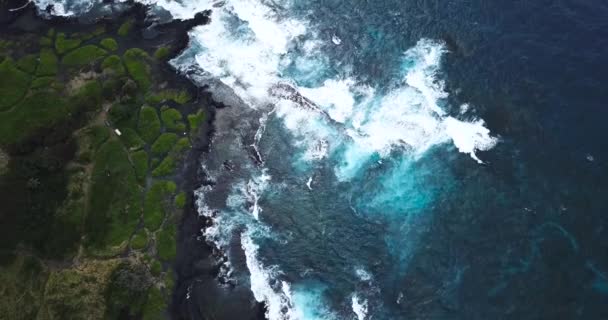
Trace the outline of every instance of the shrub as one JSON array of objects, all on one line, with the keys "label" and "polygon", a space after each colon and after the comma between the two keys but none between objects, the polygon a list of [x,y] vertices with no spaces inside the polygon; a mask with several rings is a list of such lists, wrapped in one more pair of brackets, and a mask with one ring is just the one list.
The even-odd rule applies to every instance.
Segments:
[{"label": "shrub", "polygon": [[55,46],[56,52],[60,55],[61,55],[71,50],[76,48],[81,44],[81,40],[79,39],[67,39],[65,34],[63,33],[59,33],[56,38],[55,42]]},{"label": "shrub", "polygon": [[171,193],[171,185],[166,181],[156,181],[146,193],[144,208],[144,225],[148,230],[153,231],[157,230],[161,226],[165,213],[164,206],[165,200]]},{"label": "shrub", "polygon": [[169,57],[170,52],[168,47],[167,47],[164,46],[157,49],[154,54],[155,58],[159,60],[164,60]]},{"label": "shrub", "polygon": [[86,45],[70,52],[63,57],[62,63],[68,66],[77,66],[90,64],[96,61],[105,56],[107,52],[105,50],[94,45]]},{"label": "shrub", "polygon": [[155,287],[151,287],[149,290],[147,300],[145,305],[143,309],[143,320],[160,320],[165,318],[163,312],[166,308],[166,304],[162,295],[161,291]]},{"label": "shrub", "polygon": [[170,151],[178,140],[178,136],[173,133],[163,133],[154,143],[151,148],[152,153],[155,155],[160,155],[165,154]]},{"label": "shrub", "polygon": [[112,38],[106,38],[102,40],[101,39],[100,45],[101,43],[101,46],[111,51],[116,51],[118,48],[118,43]]},{"label": "shrub", "polygon": [[125,22],[119,27],[119,28],[117,32],[118,35],[123,37],[127,36],[130,32],[134,24],[134,22],[133,20],[129,20]]},{"label": "shrub", "polygon": [[179,132],[185,132],[185,126],[182,122],[182,114],[177,110],[173,108],[169,108],[161,111],[161,118],[166,129]]},{"label": "shrub", "polygon": [[116,55],[111,55],[103,60],[102,65],[102,69],[107,70],[109,70],[113,72],[117,75],[121,75],[125,74],[125,70],[124,66],[120,57]]},{"label": "shrub", "polygon": [[142,50],[137,48],[133,48],[126,51],[123,56],[123,60],[126,66],[126,69],[142,91],[147,91],[151,85],[150,75],[149,71],[149,67],[146,61],[149,58],[147,53]]},{"label": "shrub", "polygon": [[58,60],[56,56],[51,49],[43,48],[40,53],[39,64],[36,73],[37,76],[51,76],[56,74],[58,69]]},{"label": "shrub", "polygon": [[175,155],[170,154],[165,157],[165,158],[152,172],[152,176],[157,177],[167,176],[174,173],[176,166],[176,160],[174,156]]},{"label": "shrub", "polygon": [[0,65],[0,111],[8,109],[21,100],[22,100],[28,89],[30,76],[24,72],[16,68],[15,64],[11,58],[6,58]]},{"label": "shrub", "polygon": [[130,128],[123,128],[125,129],[120,129],[122,134],[121,139],[126,146],[130,151],[132,151],[140,149],[145,146],[145,141],[139,137],[139,136],[136,131]]},{"label": "shrub", "polygon": [[200,126],[205,120],[205,114],[201,111],[200,110],[195,114],[188,115],[188,121],[190,126],[191,134],[194,134],[193,135],[197,134]]},{"label": "shrub", "polygon": [[170,100],[174,101],[179,104],[184,104],[190,101],[192,98],[189,93],[185,90],[179,90],[167,89],[159,92],[155,94],[151,94],[146,97],[146,102],[151,104],[155,104],[160,103],[164,101]]},{"label": "shrub", "polygon": [[157,240],[157,250],[159,258],[166,261],[173,260],[176,256],[176,242],[175,237],[176,233],[176,229],[174,224],[168,224],[159,232]]},{"label": "shrub", "polygon": [[144,182],[148,172],[148,156],[146,152],[142,150],[132,153],[131,157],[135,170],[138,180],[142,183]]},{"label": "shrub", "polygon": [[36,70],[36,68],[38,64],[38,56],[37,56],[33,54],[30,54],[25,56],[18,60],[17,65],[17,67],[23,71],[28,73],[30,74],[34,74]]},{"label": "shrub", "polygon": [[184,192],[180,192],[175,198],[174,202],[176,207],[180,209],[182,209],[185,207],[186,201],[186,195]]},{"label": "shrub", "polygon": [[148,237],[145,231],[146,230],[141,230],[141,231],[134,235],[131,240],[131,248],[135,249],[136,250],[142,249],[146,247],[148,242]]},{"label": "shrub", "polygon": [[141,137],[148,143],[153,143],[160,134],[161,125],[160,120],[155,109],[144,105],[141,109],[139,117],[138,128]]}]

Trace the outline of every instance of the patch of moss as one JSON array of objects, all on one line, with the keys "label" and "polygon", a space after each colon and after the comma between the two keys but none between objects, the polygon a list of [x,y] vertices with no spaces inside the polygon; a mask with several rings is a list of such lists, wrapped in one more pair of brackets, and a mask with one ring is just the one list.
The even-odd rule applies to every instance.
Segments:
[{"label": "patch of moss", "polygon": [[180,154],[185,151],[188,150],[191,146],[190,142],[187,137],[183,137],[178,140],[173,149],[172,152],[176,154]]},{"label": "patch of moss", "polygon": [[128,20],[121,25],[118,30],[117,33],[119,36],[123,37],[127,36],[130,32],[134,24],[134,21],[132,20]]},{"label": "patch of moss", "polygon": [[60,55],[62,55],[67,52],[78,47],[83,42],[79,39],[68,39],[64,33],[59,33],[56,38],[55,43],[55,48],[56,52]]},{"label": "patch of moss", "polygon": [[147,245],[148,241],[148,237],[145,231],[146,230],[141,230],[141,231],[134,235],[131,240],[131,248],[135,249],[136,250],[144,249]]},{"label": "patch of moss", "polygon": [[173,133],[162,133],[154,143],[151,148],[152,153],[155,155],[161,155],[165,154],[170,151],[178,140],[178,136]]},{"label": "patch of moss", "polygon": [[161,118],[166,129],[179,132],[184,132],[186,128],[182,120],[182,114],[177,110],[173,108],[167,108],[162,110],[161,111]]},{"label": "patch of moss", "polygon": [[136,173],[139,182],[142,183],[144,182],[148,172],[148,155],[145,151],[141,150],[132,154],[131,157]]},{"label": "patch of moss", "polygon": [[137,121],[137,115],[140,107],[133,104],[116,104],[111,107],[109,114],[109,118],[113,125],[117,127],[122,131],[127,132],[127,128],[136,127]]},{"label": "patch of moss", "polygon": [[156,109],[148,106],[142,106],[139,117],[138,128],[141,137],[148,143],[153,143],[160,134],[161,124]]},{"label": "patch of moss", "polygon": [[160,259],[167,261],[173,260],[176,256],[176,241],[175,237],[177,232],[174,224],[168,224],[158,233],[157,240],[157,252]]},{"label": "patch of moss", "polygon": [[165,319],[164,311],[167,307],[164,299],[160,290],[155,287],[149,288],[149,290],[146,302],[143,309],[143,320],[160,320]]},{"label": "patch of moss", "polygon": [[200,110],[195,114],[188,115],[188,121],[190,126],[191,134],[196,135],[201,125],[205,120],[206,119],[205,115],[203,111]]},{"label": "patch of moss", "polygon": [[175,282],[175,277],[173,272],[170,268],[166,273],[164,277],[164,281],[166,289],[170,292],[172,292],[174,288]]},{"label": "patch of moss", "polygon": [[7,172],[8,168],[9,160],[10,159],[8,155],[1,149],[0,150],[0,176]]},{"label": "patch of moss", "polygon": [[124,66],[120,57],[116,55],[111,55],[103,60],[102,65],[102,69],[107,70],[109,70],[117,75],[122,75],[126,73]]},{"label": "patch of moss", "polygon": [[103,49],[94,45],[86,45],[70,52],[63,57],[62,62],[64,65],[71,66],[79,66],[84,65],[91,64],[105,56],[108,53]]},{"label": "patch of moss", "polygon": [[135,171],[130,162],[125,149],[118,140],[110,139],[101,146],[96,154],[91,180],[89,210],[85,223],[85,228],[87,232],[87,243],[90,248],[102,249],[107,246],[116,247],[127,241],[138,223],[142,210],[140,199],[141,189],[137,182]]},{"label": "patch of moss", "polygon": [[30,74],[34,74],[36,70],[36,68],[38,64],[38,56],[33,54],[28,54],[18,60],[17,65],[18,68],[25,72]]},{"label": "patch of moss", "polygon": [[137,48],[133,48],[126,51],[123,56],[123,60],[126,66],[128,72],[138,85],[140,89],[145,92],[150,88],[151,84],[149,66],[146,62],[149,58],[148,54],[144,51]]},{"label": "patch of moss", "polygon": [[58,60],[55,54],[51,49],[47,48],[43,48],[40,52],[39,64],[35,74],[38,76],[52,76],[56,74],[58,69]]},{"label": "patch of moss", "polygon": [[171,100],[179,104],[184,104],[189,102],[192,98],[190,94],[185,90],[181,90],[167,89],[156,93],[148,95],[146,98],[146,102],[153,104],[157,104],[166,101]]},{"label": "patch of moss", "polygon": [[28,74],[18,69],[11,58],[6,58],[0,65],[0,111],[9,109],[21,100],[22,100],[28,89],[30,78]]},{"label": "patch of moss", "polygon": [[159,60],[164,60],[168,58],[170,53],[169,48],[164,46],[157,49],[154,54],[155,58]]},{"label": "patch of moss", "polygon": [[161,225],[165,215],[164,204],[166,200],[174,190],[173,186],[168,181],[157,181],[149,189],[146,194],[144,209],[144,224],[147,229],[151,231],[157,230]]},{"label": "patch of moss", "polygon": [[118,48],[118,43],[112,38],[106,38],[102,40],[101,39],[100,45],[105,48],[111,51],[116,51]]}]

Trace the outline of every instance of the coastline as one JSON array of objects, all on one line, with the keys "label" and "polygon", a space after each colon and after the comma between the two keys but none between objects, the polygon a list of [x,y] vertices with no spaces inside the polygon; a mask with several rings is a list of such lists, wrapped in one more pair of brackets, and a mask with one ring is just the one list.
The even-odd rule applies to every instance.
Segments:
[{"label": "coastline", "polygon": [[[248,288],[231,288],[220,285],[216,278],[219,265],[214,259],[212,250],[203,242],[196,239],[200,232],[208,222],[199,217],[193,193],[201,186],[200,159],[208,149],[213,130],[212,124],[216,107],[222,107],[211,99],[211,95],[206,89],[197,86],[183,75],[177,73],[168,63],[164,63],[164,67],[156,71],[162,80],[191,93],[195,98],[196,104],[202,107],[207,117],[192,141],[192,147],[177,166],[177,172],[172,179],[186,195],[185,205],[177,224],[177,255],[170,264],[176,278],[171,303],[166,311],[172,319],[205,319],[212,315],[217,319],[229,319],[251,313],[251,319],[264,319],[262,305],[255,302]],[[128,9],[94,21],[83,22],[76,18],[56,17],[39,17],[33,3],[23,5],[23,1],[9,1],[0,8],[0,25],[13,26],[5,29],[9,33],[18,33],[24,30],[37,32],[46,28],[60,28],[64,30],[79,30],[82,25],[94,25],[99,22],[118,25],[128,19],[134,19],[133,32],[139,35],[140,40],[132,45],[151,51],[161,43],[171,43],[168,59],[177,56],[188,44],[188,31],[194,26],[206,23],[208,17],[203,13],[198,13],[194,19],[183,21],[176,20],[149,28],[149,23],[145,21],[147,7],[137,3],[130,3]],[[220,305],[224,304],[232,306],[223,317],[207,307],[218,304],[217,300],[212,302],[208,299],[218,299],[222,301]],[[22,8],[11,13],[5,9]],[[241,311],[236,305],[244,307]]]}]

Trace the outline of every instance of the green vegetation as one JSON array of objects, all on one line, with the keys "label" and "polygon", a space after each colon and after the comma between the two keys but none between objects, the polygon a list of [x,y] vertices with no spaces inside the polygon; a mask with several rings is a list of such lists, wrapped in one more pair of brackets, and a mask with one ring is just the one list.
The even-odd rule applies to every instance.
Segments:
[{"label": "green vegetation", "polygon": [[56,38],[55,42],[55,46],[56,52],[60,55],[62,55],[67,52],[78,47],[83,42],[79,39],[68,39],[64,33],[59,33]]},{"label": "green vegetation", "polygon": [[182,114],[177,110],[173,108],[168,108],[161,110],[161,118],[166,129],[178,132],[184,132],[186,129],[185,125],[182,121]]},{"label": "green vegetation", "polygon": [[190,142],[187,137],[182,137],[184,138],[179,139],[175,145],[172,151],[175,154],[180,154],[185,151],[189,149],[191,147]]},{"label": "green vegetation", "polygon": [[175,183],[164,181],[158,181],[153,184],[147,192],[144,207],[144,224],[147,229],[151,231],[157,230],[161,225],[165,215],[165,205],[166,200],[175,190]]},{"label": "green vegetation", "polygon": [[147,245],[148,241],[148,237],[145,231],[146,230],[141,230],[141,231],[134,235],[132,239],[131,240],[131,247],[136,250],[144,249]]},{"label": "green vegetation", "polygon": [[188,121],[190,126],[191,134],[195,135],[196,133],[197,135],[200,126],[205,120],[205,114],[201,111],[199,110],[196,114],[188,115]]},{"label": "green vegetation", "polygon": [[185,207],[186,201],[186,195],[184,192],[180,192],[175,198],[174,203],[177,208],[182,209]]},{"label": "green vegetation", "polygon": [[123,37],[127,36],[130,32],[134,24],[134,20],[128,20],[121,25],[118,30],[117,33],[119,36]]},{"label": "green vegetation", "polygon": [[112,51],[116,51],[118,48],[118,43],[112,38],[106,38],[102,40],[101,39],[100,45],[106,49]]},{"label": "green vegetation", "polygon": [[149,57],[147,53],[140,49],[134,48],[126,51],[123,56],[123,60],[129,73],[138,85],[139,89],[145,92],[150,88],[151,84],[149,67],[147,63]]},{"label": "green vegetation", "polygon": [[164,46],[157,49],[154,54],[155,58],[159,60],[164,60],[168,58],[170,53],[169,48]]},{"label": "green vegetation", "polygon": [[173,173],[176,167],[176,160],[174,156],[170,154],[152,171],[152,175],[155,177],[160,177],[167,176]]},{"label": "green vegetation", "polygon": [[17,65],[18,68],[25,72],[30,74],[34,74],[36,70],[36,68],[38,64],[38,56],[34,54],[28,54],[18,60]]},{"label": "green vegetation", "polygon": [[117,75],[121,75],[125,74],[125,69],[122,63],[122,61],[120,57],[116,55],[111,55],[103,60],[102,64],[102,68],[105,70],[109,70]]},{"label": "green vegetation", "polygon": [[41,37],[39,41],[40,46],[43,47],[49,47],[53,45],[53,40],[51,38],[47,37]]},{"label": "green vegetation", "polygon": [[90,198],[89,209],[85,223],[85,227],[88,235],[88,246],[97,249],[103,249],[107,246],[115,247],[120,245],[127,239],[137,224],[141,214],[140,189],[137,183],[135,171],[122,144],[116,140],[112,139],[102,144],[95,157],[95,165],[93,169],[90,193],[96,195]]},{"label": "green vegetation", "polygon": [[178,140],[178,136],[173,133],[163,133],[154,143],[151,148],[152,153],[155,155],[161,155],[165,154],[170,151]]},{"label": "green vegetation", "polygon": [[94,45],[86,45],[70,52],[63,57],[62,63],[68,66],[78,66],[90,64],[102,58],[107,54],[106,50],[105,50]]},{"label": "green vegetation", "polygon": [[144,305],[143,314],[143,320],[157,320],[165,319],[163,312],[166,308],[165,300],[160,290],[155,287],[153,287],[149,290],[146,304]]},{"label": "green vegetation", "polygon": [[42,302],[40,298],[43,294],[48,273],[36,258],[30,257],[19,257],[9,265],[0,266],[0,290],[2,297],[0,300],[0,314],[4,319],[23,320],[35,319]]},{"label": "green vegetation", "polygon": [[30,89],[34,89],[49,88],[55,81],[55,77],[40,77],[35,79],[31,82]]},{"label": "green vegetation", "polygon": [[56,74],[58,69],[58,59],[54,53],[51,49],[43,48],[40,53],[39,64],[35,74],[38,76],[52,76]]},{"label": "green vegetation", "polygon": [[154,260],[150,268],[151,274],[154,276],[159,276],[162,271],[162,266],[159,260]]},{"label": "green vegetation", "polygon": [[160,134],[161,124],[156,109],[148,106],[142,106],[139,117],[138,128],[141,137],[148,143],[153,143]]},{"label": "green vegetation", "polygon": [[146,98],[146,102],[153,104],[157,104],[162,102],[171,100],[179,104],[184,104],[189,102],[192,98],[190,94],[185,90],[180,90],[166,89],[168,90],[163,90],[157,93],[148,95]]},{"label": "green vegetation", "polygon": [[169,224],[164,227],[163,230],[158,233],[157,242],[157,250],[159,258],[166,261],[174,259],[176,256],[176,241],[175,237],[177,232],[174,224]]},{"label": "green vegetation", "polygon": [[136,173],[138,181],[142,182],[143,183],[144,182],[148,172],[148,155],[145,151],[141,150],[132,154],[131,157]]},{"label": "green vegetation", "polygon": [[16,67],[14,61],[10,58],[6,58],[0,65],[0,111],[9,109],[23,98],[28,89],[30,78],[27,74]]},{"label": "green vegetation", "polygon": [[133,319],[137,318],[148,298],[148,292],[152,284],[150,279],[150,275],[147,269],[144,265],[127,262],[123,262],[113,271],[110,277],[109,283],[104,293],[107,308],[105,314],[104,319],[118,319],[122,318]]},{"label": "green vegetation", "polygon": [[140,149],[145,145],[145,141],[143,141],[136,131],[130,128],[126,128],[120,131],[122,132],[121,139],[122,141],[129,150],[130,151],[132,151]]}]

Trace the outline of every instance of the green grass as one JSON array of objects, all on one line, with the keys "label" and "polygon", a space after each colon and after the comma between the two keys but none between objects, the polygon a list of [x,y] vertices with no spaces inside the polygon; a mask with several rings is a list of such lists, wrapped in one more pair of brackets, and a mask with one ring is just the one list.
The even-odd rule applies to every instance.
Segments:
[{"label": "green grass", "polygon": [[162,133],[158,138],[151,147],[151,150],[154,155],[161,155],[165,154],[170,151],[178,140],[179,139],[177,135],[173,133]]},{"label": "green grass", "polygon": [[174,200],[174,203],[177,208],[182,209],[185,207],[186,201],[186,194],[183,192],[179,192],[181,193],[177,194]]},{"label": "green grass", "polygon": [[145,178],[147,177],[148,169],[148,156],[146,152],[142,150],[132,153],[131,158],[134,165],[136,174],[138,179],[141,183],[145,182]]},{"label": "green grass", "polygon": [[132,20],[128,20],[121,25],[118,30],[117,33],[119,36],[123,37],[127,36],[130,32],[134,24],[134,21]]},{"label": "green grass", "polygon": [[18,102],[21,101],[28,90],[30,80],[30,76],[17,68],[14,62],[11,58],[6,58],[0,65],[0,111],[6,110],[10,108]]},{"label": "green grass", "polygon": [[145,231],[146,230],[141,230],[141,231],[134,235],[131,240],[131,247],[136,250],[144,249],[147,245],[148,241],[148,237]]},{"label": "green grass", "polygon": [[91,179],[89,209],[85,223],[85,229],[87,233],[87,243],[89,247],[96,249],[103,249],[109,246],[117,246],[128,240],[138,223],[142,210],[140,199],[141,189],[138,185],[135,172],[121,143],[115,139],[110,139],[102,145],[95,155],[95,161]]},{"label": "green grass", "polygon": [[163,313],[167,307],[164,299],[161,292],[158,288],[152,286],[149,290],[146,302],[143,309],[143,320],[161,320],[166,318]]},{"label": "green grass", "polygon": [[108,50],[112,51],[116,51],[118,48],[118,43],[112,38],[106,38],[102,40],[101,39],[100,45]]},{"label": "green grass", "polygon": [[169,48],[164,46],[157,49],[154,54],[155,58],[159,60],[164,60],[168,58],[170,53]]},{"label": "green grass", "polygon": [[177,110],[173,108],[169,108],[161,110],[161,118],[166,129],[179,132],[184,132],[186,128],[182,120],[182,114]]},{"label": "green grass", "polygon": [[138,126],[138,130],[142,139],[148,143],[153,143],[160,134],[161,124],[156,109],[148,106],[143,106],[140,112]]},{"label": "green grass", "polygon": [[200,127],[204,122],[206,119],[205,115],[203,111],[200,110],[195,114],[188,115],[188,121],[190,126],[191,134],[195,135],[197,134]]},{"label": "green grass", "polygon": [[191,146],[190,142],[187,137],[182,137],[184,138],[180,138],[175,145],[172,151],[173,153],[180,154],[185,151],[189,149]]},{"label": "green grass", "polygon": [[91,64],[105,56],[108,53],[103,49],[94,45],[86,45],[70,52],[63,57],[62,62],[64,65],[71,66],[80,66],[84,65]]},{"label": "green grass", "polygon": [[175,237],[177,232],[174,224],[168,224],[158,233],[157,240],[157,249],[158,255],[161,260],[168,261],[173,260],[176,256],[176,241]]},{"label": "green grass", "polygon": [[19,59],[17,63],[17,67],[23,71],[30,74],[34,74],[36,70],[36,68],[38,64],[38,56],[33,54],[29,54]]},{"label": "green grass", "polygon": [[58,60],[55,54],[52,50],[47,48],[43,48],[40,52],[39,64],[35,74],[38,76],[52,76],[56,74],[58,69]]},{"label": "green grass", "polygon": [[68,39],[64,33],[59,33],[56,38],[55,43],[55,48],[56,52],[60,55],[62,55],[67,52],[78,47],[83,42],[79,39]]},{"label": "green grass", "polygon": [[166,181],[156,181],[147,192],[146,195],[144,207],[144,225],[148,230],[153,231],[157,230],[161,225],[165,215],[165,210],[164,205],[167,199],[175,189],[171,183]]},{"label": "green grass", "polygon": [[148,54],[144,51],[137,48],[133,48],[126,51],[123,56],[123,60],[129,73],[138,85],[139,88],[144,92],[148,90],[151,85],[149,65],[146,62],[149,58]]},{"label": "green grass", "polygon": [[109,70],[117,75],[122,75],[126,73],[124,66],[120,57],[116,55],[111,55],[103,60],[102,65],[102,69],[107,70]]},{"label": "green grass", "polygon": [[146,102],[153,104],[157,104],[166,101],[171,100],[179,104],[184,104],[189,102],[192,98],[187,90],[181,90],[167,89],[156,93],[148,95],[146,98]]}]

